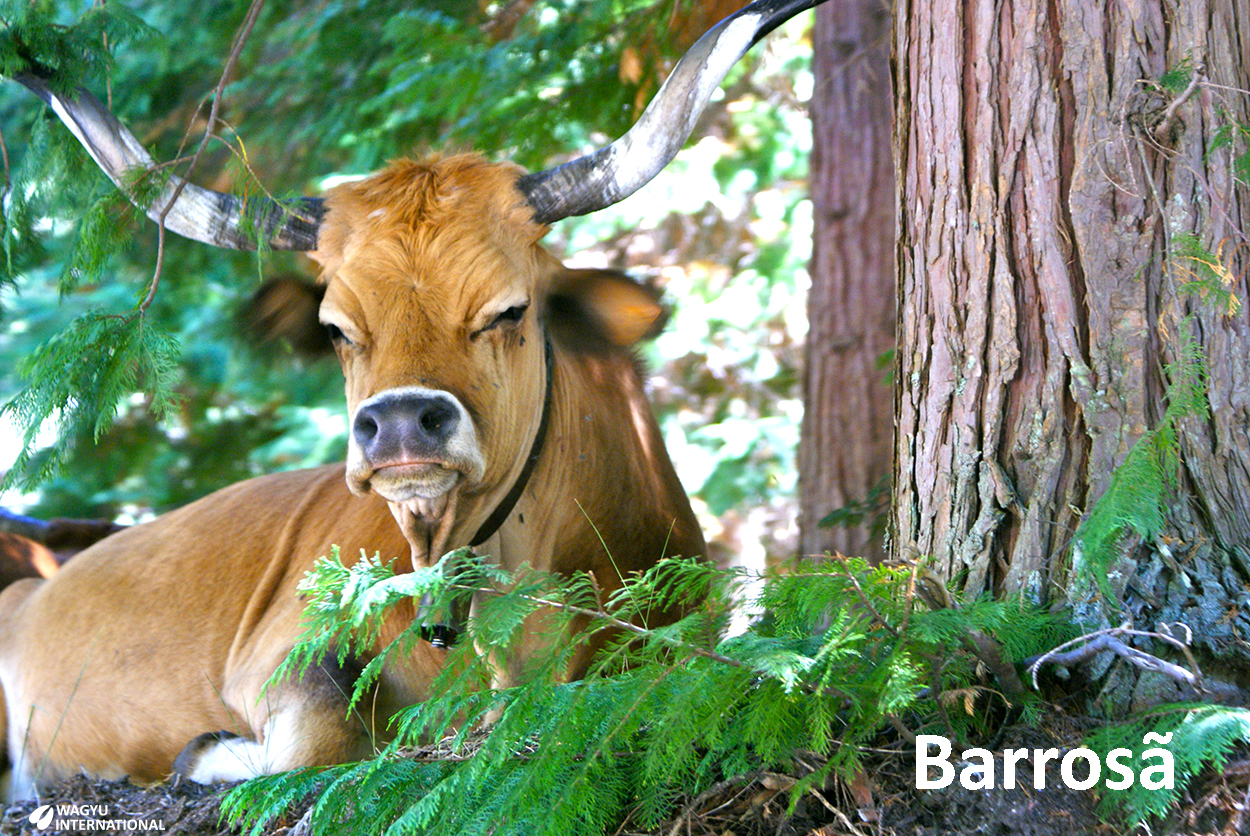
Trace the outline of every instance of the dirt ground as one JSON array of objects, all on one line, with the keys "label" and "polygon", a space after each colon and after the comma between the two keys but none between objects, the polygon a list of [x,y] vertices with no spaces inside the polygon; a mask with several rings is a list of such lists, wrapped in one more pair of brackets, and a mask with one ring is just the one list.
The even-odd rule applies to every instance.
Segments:
[{"label": "dirt ground", "polygon": [[[1031,788],[968,791],[956,782],[945,790],[915,790],[913,757],[901,751],[878,750],[867,754],[863,776],[851,785],[836,780],[803,796],[790,816],[785,812],[795,776],[761,771],[744,780],[717,785],[673,812],[672,820],[651,834],[662,836],[949,836],[981,833],[985,836],[1150,836],[1209,833],[1221,836],[1250,836],[1250,747],[1235,753],[1220,774],[1201,775],[1191,786],[1182,808],[1167,820],[1132,829],[1099,821],[1094,793],[1070,790],[1056,783],[1039,792]],[[124,782],[100,782],[79,778],[39,801],[48,806],[77,805],[83,825],[71,821],[60,830],[56,818],[42,831],[29,819],[38,806],[34,801],[11,806],[0,818],[0,836],[101,830],[95,822],[116,821],[115,832],[157,832],[203,836],[235,833],[221,820],[220,807],[221,790],[188,783],[140,787]],[[276,836],[297,836],[302,809],[296,809],[268,832]],[[618,832],[619,836],[641,836],[626,822]],[[1007,739],[1027,740],[1037,732],[1025,729]]]}]

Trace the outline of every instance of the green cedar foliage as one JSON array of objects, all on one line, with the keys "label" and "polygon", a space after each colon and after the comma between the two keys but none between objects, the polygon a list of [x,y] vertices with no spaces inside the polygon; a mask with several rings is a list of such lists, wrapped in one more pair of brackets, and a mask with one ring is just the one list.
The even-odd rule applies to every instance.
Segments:
[{"label": "green cedar foliage", "polygon": [[[1064,623],[1027,605],[984,601],[956,610],[929,611],[908,594],[910,569],[869,567],[861,561],[807,565],[760,577],[682,559],[667,560],[606,596],[587,575],[564,579],[528,570],[513,576],[461,549],[429,568],[398,576],[377,556],[346,567],[336,551],[305,579],[309,631],[274,678],[299,674],[327,653],[375,652],[379,619],[388,606],[410,597],[430,596],[432,612],[477,593],[478,610],[430,691],[436,696],[397,715],[393,739],[370,761],[259,778],[234,789],[224,805],[230,818],[258,835],[296,800],[317,795],[311,826],[317,833],[592,834],[611,832],[626,815],[645,828],[663,822],[683,799],[757,769],[784,769],[810,754],[822,765],[795,788],[795,797],[833,772],[848,776],[859,767],[858,745],[879,731],[889,717],[931,710],[933,688],[963,688],[975,682],[974,663],[957,664],[961,637],[973,629],[998,637],[1017,661],[1068,636]],[[507,655],[530,615],[542,611],[552,644],[518,687],[494,691],[485,655]],[[583,641],[603,629],[616,631],[584,680],[561,683],[559,673]],[[352,698],[363,700],[386,658],[419,640],[416,625],[368,664]],[[648,624],[647,615],[680,601],[700,601],[674,623]],[[767,614],[739,633],[727,636],[729,621],[745,602]],[[575,634],[566,629],[576,616],[590,617],[588,630]],[[434,742],[436,757],[412,748]]]},{"label": "green cedar foliage", "polygon": [[1189,780],[1206,767],[1221,771],[1236,743],[1250,743],[1250,710],[1210,704],[1181,703],[1157,706],[1125,722],[1108,726],[1091,735],[1085,743],[1106,762],[1108,753],[1117,748],[1131,749],[1131,756],[1122,760],[1137,770],[1144,764],[1153,766],[1159,763],[1149,751],[1152,747],[1161,746],[1172,755],[1175,765],[1175,782],[1173,788],[1151,788],[1138,781],[1122,791],[1105,789],[1100,801],[1100,808],[1104,814],[1122,813],[1134,826],[1152,817],[1163,817],[1180,798]]},{"label": "green cedar foliage", "polygon": [[69,452],[68,444],[57,444],[54,454],[41,457],[37,467],[32,468],[35,435],[46,420],[55,418],[61,439],[72,439],[89,435],[97,439],[113,415],[99,408],[100,404],[113,405],[140,388],[140,381],[155,394],[149,408],[160,416],[171,409],[171,382],[178,357],[177,341],[151,324],[140,311],[125,315],[88,314],[75,321],[67,331],[43,344],[26,364],[32,382],[3,408],[26,427],[24,446],[11,473],[26,473],[27,485],[47,479]]},{"label": "green cedar foliage", "polygon": [[27,2],[23,0],[4,0],[0,5],[0,74],[8,78],[23,72],[34,72],[48,79],[59,93],[68,93],[79,83],[86,81],[101,82],[113,62],[109,49],[149,37],[153,31],[127,7],[119,3],[93,4],[71,25],[65,25],[59,4],[50,0]]}]

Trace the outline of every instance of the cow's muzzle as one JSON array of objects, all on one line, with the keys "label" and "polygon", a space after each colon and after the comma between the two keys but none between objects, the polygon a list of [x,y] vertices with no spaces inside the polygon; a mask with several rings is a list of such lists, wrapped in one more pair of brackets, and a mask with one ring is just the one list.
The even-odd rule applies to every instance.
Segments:
[{"label": "cow's muzzle", "polygon": [[479,481],[485,469],[472,420],[462,403],[448,392],[417,387],[406,387],[385,391],[362,402],[357,408],[352,422],[349,458],[349,481],[361,492],[373,490],[392,502],[407,502],[413,500],[435,500],[445,495],[462,477],[471,482]]}]

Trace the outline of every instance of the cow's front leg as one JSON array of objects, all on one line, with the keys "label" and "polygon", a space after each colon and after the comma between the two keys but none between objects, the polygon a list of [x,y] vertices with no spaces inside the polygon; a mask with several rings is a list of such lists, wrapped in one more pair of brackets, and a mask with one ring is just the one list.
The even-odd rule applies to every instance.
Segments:
[{"label": "cow's front leg", "polygon": [[241,729],[206,732],[189,742],[175,760],[173,772],[201,784],[237,781],[302,767],[343,763],[367,757],[374,749],[373,731],[357,713],[348,714],[348,703],[358,669],[348,670],[331,662],[314,667],[298,680],[286,682],[257,699],[254,693],[248,700],[232,701],[251,710],[232,710],[234,716],[253,718]]}]

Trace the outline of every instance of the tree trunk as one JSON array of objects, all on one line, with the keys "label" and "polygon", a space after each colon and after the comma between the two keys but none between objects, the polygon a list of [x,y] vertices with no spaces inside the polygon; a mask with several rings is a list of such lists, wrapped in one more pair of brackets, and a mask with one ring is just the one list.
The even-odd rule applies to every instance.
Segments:
[{"label": "tree trunk", "polygon": [[812,103],[813,146],[810,164],[814,224],[804,416],[799,454],[801,553],[815,556],[831,550],[876,559],[884,556],[883,536],[891,461],[893,395],[887,375],[894,342],[894,180],[889,138],[893,108],[889,80],[889,9],[882,0],[858,0],[847,3],[829,3],[816,9],[814,60],[815,84]]},{"label": "tree trunk", "polygon": [[[899,172],[897,260],[900,296],[894,503],[891,518],[895,554],[927,554],[967,599],[986,592],[1070,603],[1088,622],[1133,620],[1140,629],[1180,620],[1194,631],[1194,643],[1216,677],[1250,687],[1250,448],[1250,323],[1244,303],[1250,255],[1250,196],[1246,141],[1250,115],[1250,8],[1245,3],[1087,0],[900,0],[895,7],[896,160]],[[1203,389],[1195,360],[1205,363],[1208,408],[1184,395],[1186,382]],[[1128,700],[1131,688],[1107,688],[1109,698]]]}]

